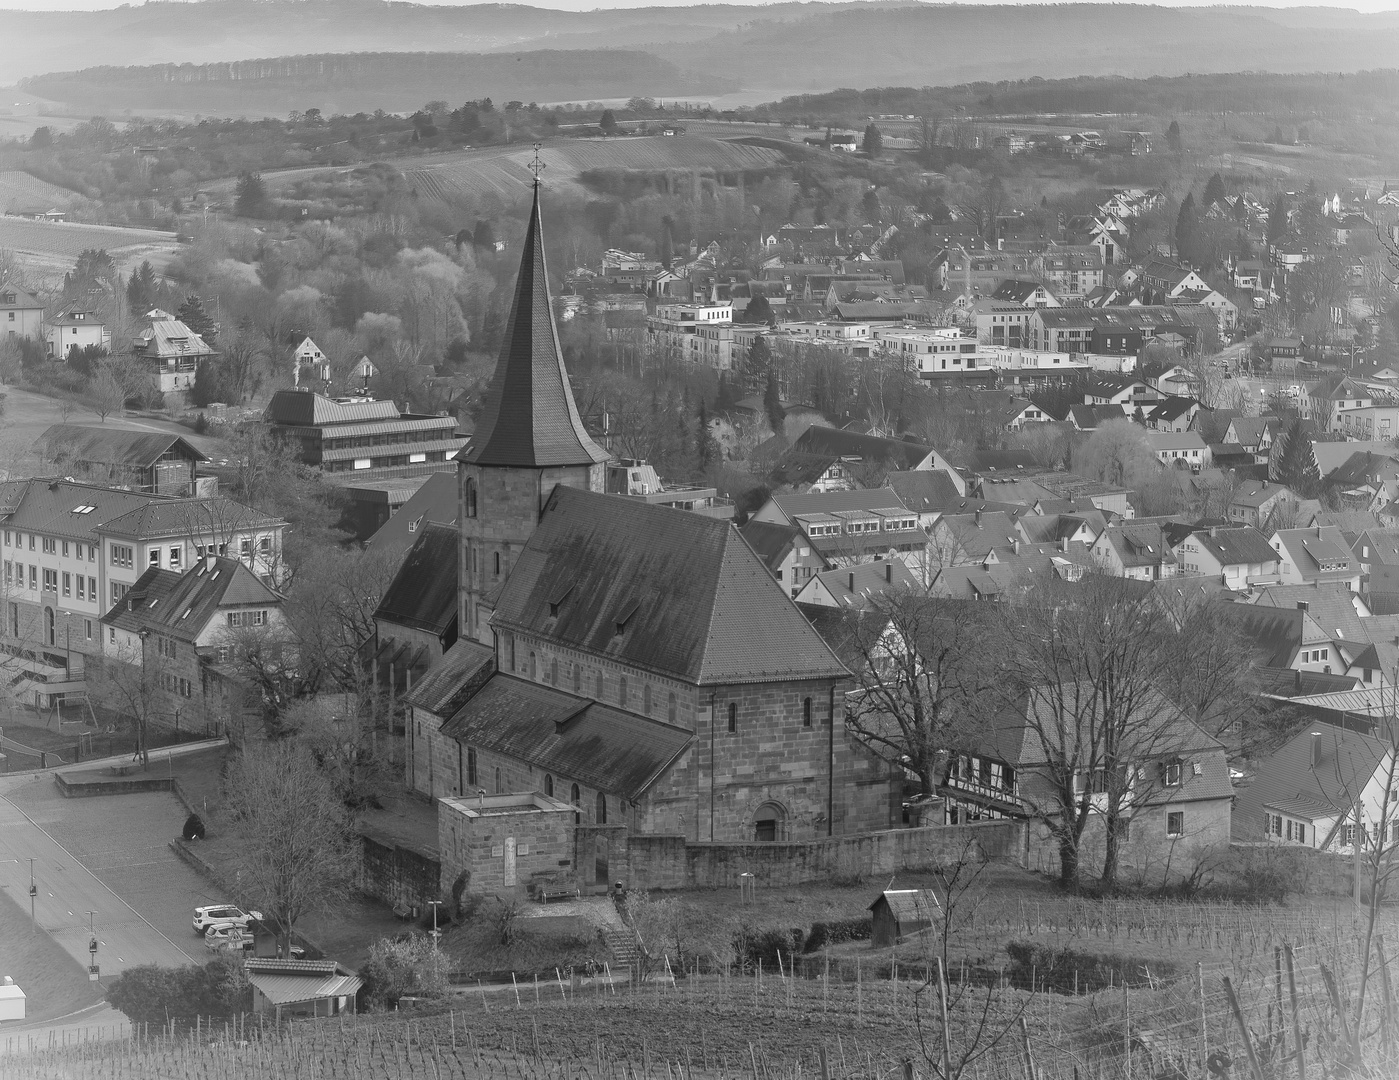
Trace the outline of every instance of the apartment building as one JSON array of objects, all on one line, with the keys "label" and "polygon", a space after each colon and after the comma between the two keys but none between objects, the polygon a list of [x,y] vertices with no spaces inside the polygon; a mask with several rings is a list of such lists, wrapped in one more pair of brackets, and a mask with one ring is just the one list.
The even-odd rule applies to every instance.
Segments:
[{"label": "apartment building", "polygon": [[0,675],[18,698],[42,708],[84,693],[86,662],[104,649],[98,619],[123,597],[147,567],[182,570],[207,553],[241,557],[262,577],[271,580],[279,566],[284,522],[259,514],[228,499],[175,499],[51,478],[38,478],[0,483],[0,615]]}]

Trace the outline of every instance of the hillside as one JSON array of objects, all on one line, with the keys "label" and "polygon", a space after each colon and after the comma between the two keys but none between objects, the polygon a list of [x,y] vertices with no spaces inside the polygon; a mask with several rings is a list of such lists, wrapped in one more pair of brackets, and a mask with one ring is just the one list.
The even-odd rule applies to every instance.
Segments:
[{"label": "hillside", "polygon": [[648,53],[632,51],[577,50],[501,54],[423,53],[366,53],[306,55],[204,64],[167,64],[139,67],[98,67],[25,79],[24,88],[38,96],[96,110],[185,110],[223,114],[279,115],[313,105],[328,113],[412,111],[433,98],[455,102],[489,96],[500,102],[666,95],[716,94],[737,86],[718,78],[686,76],[673,64]]},{"label": "hillside", "polygon": [[[780,4],[760,8],[726,5],[565,12],[514,5],[433,6],[360,0],[205,0],[199,3],[153,3],[95,12],[8,12],[5,35],[0,35],[0,70],[17,79],[63,71],[82,75],[28,86],[35,95],[116,111],[187,101],[189,110],[258,114],[301,94],[289,108],[402,108],[400,100],[478,95],[526,100],[698,93],[719,97],[730,87],[771,95],[829,90],[835,86],[921,85],[1089,75],[1160,75],[1247,70],[1348,72],[1391,66],[1399,46],[1399,13],[1364,14],[1331,9],[1171,8],[1144,5],[970,6],[898,3]],[[246,99],[243,79],[213,79],[205,64],[227,65],[260,57],[284,57],[313,43],[317,56],[276,60],[283,70],[330,54],[369,53],[369,60],[343,61],[320,82],[300,71],[279,89],[267,82]],[[119,79],[106,67],[97,75],[86,69],[108,64],[118,56],[145,73]],[[421,57],[394,62],[385,53],[435,54],[428,73]],[[576,70],[556,58],[561,51],[581,54]],[[627,49],[628,53],[598,61],[600,49]],[[450,85],[424,88],[446,72]],[[110,99],[101,90],[117,81],[119,93]],[[188,98],[193,80],[208,84]],[[173,81],[157,94],[155,83],[168,77]],[[526,56],[551,50],[553,59]],[[475,55],[444,59],[448,51]]]}]

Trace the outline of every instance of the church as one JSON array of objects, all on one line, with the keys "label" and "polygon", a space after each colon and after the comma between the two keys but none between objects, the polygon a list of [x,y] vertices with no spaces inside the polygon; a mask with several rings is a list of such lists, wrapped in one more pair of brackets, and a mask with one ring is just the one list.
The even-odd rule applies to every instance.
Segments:
[{"label": "church", "polygon": [[845,733],[842,704],[851,676],[732,523],[603,492],[607,454],[584,429],[567,377],[551,308],[537,184],[506,334],[476,431],[458,461],[457,636],[406,696],[406,783],[430,798],[478,799],[531,792],[571,807],[575,826],[621,826],[633,834],[672,835],[697,843],[802,840],[892,827],[900,820],[900,776]]}]

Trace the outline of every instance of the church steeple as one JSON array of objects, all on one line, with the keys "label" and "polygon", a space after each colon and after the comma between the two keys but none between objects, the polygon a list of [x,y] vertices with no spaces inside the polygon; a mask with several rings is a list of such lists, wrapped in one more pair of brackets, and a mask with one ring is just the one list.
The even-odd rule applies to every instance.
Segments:
[{"label": "church steeple", "polygon": [[540,217],[539,187],[537,182],[506,334],[483,410],[469,447],[460,460],[476,465],[533,468],[596,464],[606,461],[610,456],[589,437],[581,421],[562,359],[549,291]]}]

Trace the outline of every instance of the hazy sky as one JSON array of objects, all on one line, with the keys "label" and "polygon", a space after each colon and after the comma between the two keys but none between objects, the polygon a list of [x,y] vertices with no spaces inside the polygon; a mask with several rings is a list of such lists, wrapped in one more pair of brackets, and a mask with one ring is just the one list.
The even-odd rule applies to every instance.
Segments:
[{"label": "hazy sky", "polygon": [[[575,11],[593,9],[662,6],[688,6],[693,0],[613,0],[607,3],[599,3],[595,0],[515,0],[530,6]],[[62,10],[90,10],[107,9],[123,6],[106,0],[0,0],[0,9],[57,11]],[[1338,7],[1367,12],[1399,10],[1399,0],[1355,0],[1351,2],[1330,4],[1311,0],[1254,0],[1249,6],[1276,7]],[[1205,6],[1217,4],[1221,0],[1155,0],[1167,6]],[[734,3],[757,7],[771,0],[720,0],[725,3]],[[998,2],[1002,0],[960,0],[971,3]],[[450,3],[450,0],[429,0],[430,3]]]}]

